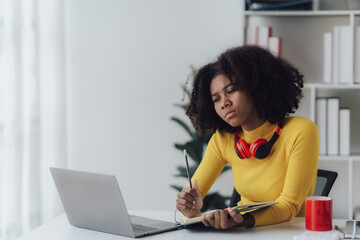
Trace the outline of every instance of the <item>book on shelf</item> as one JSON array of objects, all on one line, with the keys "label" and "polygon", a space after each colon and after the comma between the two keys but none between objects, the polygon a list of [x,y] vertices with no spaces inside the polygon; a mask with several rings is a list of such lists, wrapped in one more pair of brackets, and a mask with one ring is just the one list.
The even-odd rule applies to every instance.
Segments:
[{"label": "book on shelf", "polygon": [[332,34],[332,76],[332,82],[334,83],[338,83],[339,81],[339,59],[340,53],[339,55],[340,43],[340,28],[339,26],[335,26],[333,29]]},{"label": "book on shelf", "polygon": [[259,26],[258,29],[258,36],[257,45],[266,49],[268,49],[270,36],[271,36],[271,27],[267,26]]},{"label": "book on shelf", "polygon": [[340,108],[339,113],[339,127],[340,125],[339,134],[339,149],[340,155],[350,155],[350,108]]},{"label": "book on shelf", "polygon": [[327,99],[325,98],[317,98],[316,101],[316,116],[315,121],[318,128],[320,145],[319,150],[319,155],[323,155],[327,154]]},{"label": "book on shelf", "polygon": [[327,154],[332,155],[338,155],[339,153],[339,107],[340,103],[339,102],[339,98],[335,97],[332,97],[327,99]]},{"label": "book on shelf", "polygon": [[360,26],[355,26],[355,44],[354,49],[355,47],[354,54],[354,71],[355,75],[354,80],[355,83],[360,83]]},{"label": "book on shelf", "polygon": [[[239,213],[243,213],[248,212],[255,211],[260,209],[269,207],[279,203],[280,202],[276,202],[270,201],[272,202],[265,202],[255,203],[240,205],[236,206],[232,208],[235,212]],[[188,225],[197,223],[202,222],[202,216],[210,214],[219,209],[214,209],[216,210],[211,210],[203,213],[199,213],[198,216],[191,218],[186,217],[181,214],[179,217],[178,221],[183,225]]]},{"label": "book on shelf", "polygon": [[339,29],[339,82],[342,83],[351,83],[352,81],[352,44],[351,38],[352,34],[352,30],[350,26],[340,26]]},{"label": "book on shelf", "polygon": [[246,30],[245,33],[246,37],[245,42],[247,45],[257,45],[258,37],[258,33],[259,27],[257,26],[246,26]]},{"label": "book on shelf", "polygon": [[272,36],[269,38],[269,42],[268,47],[269,51],[273,53],[276,57],[280,57],[281,55],[281,45],[282,41],[281,37]]},{"label": "book on shelf", "polygon": [[323,63],[324,61],[323,68],[323,73],[324,77],[323,78],[323,82],[328,83],[332,82],[331,81],[332,65],[332,34],[331,32],[328,32],[324,33],[324,46]]}]

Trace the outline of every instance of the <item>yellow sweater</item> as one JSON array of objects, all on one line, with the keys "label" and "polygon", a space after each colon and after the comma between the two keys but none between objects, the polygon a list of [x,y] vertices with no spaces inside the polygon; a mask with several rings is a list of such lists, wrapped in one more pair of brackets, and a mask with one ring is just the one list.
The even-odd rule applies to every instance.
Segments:
[{"label": "yellow sweater", "polygon": [[[299,117],[286,117],[284,124],[278,139],[272,148],[270,154],[267,158],[260,160],[253,158],[243,160],[238,157],[234,149],[234,134],[216,131],[209,143],[204,158],[192,178],[198,180],[199,188],[203,198],[211,187],[227,163],[232,166],[234,185],[241,196],[241,200],[237,205],[256,202],[277,201],[279,204],[251,213],[255,219],[255,226],[272,224],[288,220],[298,214],[303,216],[303,203],[306,197],[312,195],[315,187],[317,172],[319,149],[319,139],[317,127],[313,122],[305,118]],[[243,131],[240,137],[250,144],[260,137],[269,140],[275,132],[277,126],[266,122],[263,125],[251,131]]]}]

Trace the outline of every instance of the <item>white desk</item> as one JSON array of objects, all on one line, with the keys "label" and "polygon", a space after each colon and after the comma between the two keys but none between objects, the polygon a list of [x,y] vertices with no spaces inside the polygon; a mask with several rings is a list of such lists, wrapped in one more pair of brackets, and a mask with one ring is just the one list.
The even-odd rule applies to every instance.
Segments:
[{"label": "white desk", "polygon": [[[166,240],[189,239],[226,240],[227,239],[255,239],[253,240],[261,239],[292,240],[294,235],[298,235],[305,231],[305,222],[304,218],[295,218],[290,221],[272,225],[252,228],[234,228],[226,230],[216,230],[208,228],[194,229],[182,229],[146,237],[140,239],[162,239]],[[105,240],[109,240],[132,239],[126,237],[94,231],[74,227],[69,224],[65,214],[62,214],[53,220],[20,237],[19,240],[83,240],[96,240],[100,239]],[[154,218],[162,220],[173,221],[173,212],[166,211],[162,212],[156,211],[130,211],[130,214]],[[333,225],[337,225],[342,228],[344,228],[346,220],[334,220]]]}]

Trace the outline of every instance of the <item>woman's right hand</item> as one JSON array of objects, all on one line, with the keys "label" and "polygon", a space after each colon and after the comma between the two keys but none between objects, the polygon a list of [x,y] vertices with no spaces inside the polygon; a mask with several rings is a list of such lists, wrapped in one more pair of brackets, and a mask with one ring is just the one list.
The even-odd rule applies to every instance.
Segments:
[{"label": "woman's right hand", "polygon": [[192,217],[196,217],[203,205],[203,202],[201,194],[199,190],[197,180],[194,180],[192,184],[192,188],[183,188],[181,192],[177,195],[176,206],[177,209],[185,216],[190,218]]}]

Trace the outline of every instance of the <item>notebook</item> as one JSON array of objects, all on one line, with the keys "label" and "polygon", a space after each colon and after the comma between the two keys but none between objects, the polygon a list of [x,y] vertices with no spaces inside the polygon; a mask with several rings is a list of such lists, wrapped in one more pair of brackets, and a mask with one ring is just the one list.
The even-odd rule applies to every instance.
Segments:
[{"label": "notebook", "polygon": [[50,168],[51,173],[62,202],[64,209],[70,224],[77,227],[98,231],[119,235],[130,237],[140,237],[178,229],[182,227],[178,224],[159,220],[129,215],[125,205],[116,177],[112,175],[84,172],[58,168]]},{"label": "notebook", "polygon": [[[264,202],[247,204],[236,206],[232,208],[235,212],[240,213],[246,212],[255,211],[260,209],[269,207],[279,203],[280,202],[276,202],[270,201],[272,202]],[[207,215],[219,209],[214,209],[216,210],[211,210],[203,213],[199,213],[198,216],[191,218],[186,217],[182,215],[181,215],[178,217],[179,221],[180,224],[185,225],[189,225],[201,222],[202,220],[202,215]]]},{"label": "notebook", "polygon": [[331,231],[304,231],[301,235],[293,237],[293,240],[338,240],[342,239],[341,237],[341,233],[337,231],[333,230]]}]

